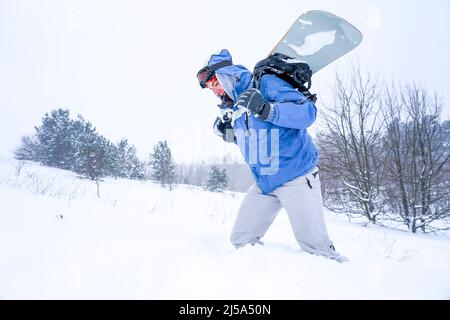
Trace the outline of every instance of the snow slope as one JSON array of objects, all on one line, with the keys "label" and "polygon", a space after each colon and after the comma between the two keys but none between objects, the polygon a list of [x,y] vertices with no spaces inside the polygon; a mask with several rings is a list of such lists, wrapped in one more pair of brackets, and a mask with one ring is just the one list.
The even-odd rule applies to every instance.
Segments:
[{"label": "snow slope", "polygon": [[80,179],[71,172],[43,167],[28,162],[20,171],[17,161],[2,159],[0,165],[0,299],[450,299],[450,239],[446,236],[413,235],[378,227],[364,227],[343,221],[330,214],[326,216],[330,234],[338,250],[352,260],[342,264],[303,252],[296,244],[284,210],[280,213],[264,239],[265,245],[236,250],[229,244],[228,237],[236,213],[244,194],[227,192],[223,194],[210,193],[194,187],[179,185],[173,192],[149,182],[107,179],[101,183],[99,200],[94,182]]}]

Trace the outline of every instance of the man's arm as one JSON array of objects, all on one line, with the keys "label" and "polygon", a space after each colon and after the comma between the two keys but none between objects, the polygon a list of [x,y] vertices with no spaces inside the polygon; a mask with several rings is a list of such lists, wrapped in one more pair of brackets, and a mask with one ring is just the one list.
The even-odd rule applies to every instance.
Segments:
[{"label": "man's arm", "polygon": [[304,129],[310,126],[315,121],[317,114],[317,110],[313,102],[309,100],[301,93],[286,82],[272,75],[266,75],[261,80],[260,86],[262,95],[272,102],[268,116],[266,120],[271,122],[279,126],[298,129]]}]

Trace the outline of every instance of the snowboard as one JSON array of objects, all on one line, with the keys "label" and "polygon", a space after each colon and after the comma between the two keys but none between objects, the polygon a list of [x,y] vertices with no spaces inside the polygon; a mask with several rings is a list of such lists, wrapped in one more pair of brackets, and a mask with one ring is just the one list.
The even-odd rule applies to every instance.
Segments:
[{"label": "snowboard", "polygon": [[361,42],[363,37],[360,31],[347,21],[335,15],[328,12],[316,10],[306,12],[299,16],[279,42],[270,53],[269,56],[275,53],[281,53],[299,62],[307,63],[311,69],[313,74],[320,70],[329,64],[358,46]]}]

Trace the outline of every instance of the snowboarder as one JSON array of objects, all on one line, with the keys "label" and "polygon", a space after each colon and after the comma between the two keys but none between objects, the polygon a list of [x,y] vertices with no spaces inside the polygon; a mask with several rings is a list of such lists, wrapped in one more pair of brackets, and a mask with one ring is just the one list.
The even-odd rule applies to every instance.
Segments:
[{"label": "snowboarder", "polygon": [[317,111],[313,102],[285,81],[275,75],[267,74],[259,78],[259,90],[254,87],[253,74],[242,65],[234,65],[229,50],[223,49],[220,53],[211,55],[206,65],[196,75],[202,88],[210,88],[222,102],[219,106],[224,114],[223,120],[218,117],[214,123],[214,132],[228,142],[233,142],[238,145],[253,174],[256,182],[248,191],[241,205],[230,236],[231,243],[237,248],[250,244],[262,243],[261,239],[264,235],[282,207],[287,211],[292,229],[296,239],[303,250],[313,254],[321,255],[341,262],[347,259],[338,253],[329,238],[324,218],[318,166],[318,151],[306,129],[315,121]]}]

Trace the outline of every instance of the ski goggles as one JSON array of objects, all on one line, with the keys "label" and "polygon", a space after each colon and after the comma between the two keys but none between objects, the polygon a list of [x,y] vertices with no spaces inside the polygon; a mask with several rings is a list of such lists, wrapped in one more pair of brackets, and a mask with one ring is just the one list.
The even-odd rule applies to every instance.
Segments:
[{"label": "ski goggles", "polygon": [[218,63],[214,64],[210,66],[207,66],[201,69],[197,74],[197,78],[202,89],[207,88],[206,83],[206,82],[210,80],[215,73],[215,71],[223,67],[230,66],[233,64],[230,60],[225,60],[227,61],[222,61]]}]

